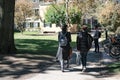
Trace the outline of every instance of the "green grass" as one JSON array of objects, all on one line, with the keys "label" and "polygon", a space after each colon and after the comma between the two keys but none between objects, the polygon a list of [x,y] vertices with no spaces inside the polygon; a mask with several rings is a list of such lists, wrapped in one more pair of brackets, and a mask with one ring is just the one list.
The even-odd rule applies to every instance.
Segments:
[{"label": "green grass", "polygon": [[108,68],[108,72],[116,73],[120,73],[120,62],[119,61],[108,65],[107,65],[109,69]]},{"label": "green grass", "polygon": [[[17,50],[18,48],[18,53],[26,54],[24,53],[35,54],[48,55],[52,55],[54,56],[56,54],[58,46],[58,44],[57,37],[58,39],[57,34],[51,35],[42,35],[37,32],[24,32],[23,34],[19,33],[15,33],[14,37],[15,35],[15,43]],[[74,33],[72,36],[72,41],[71,46],[74,47],[75,47],[76,36]]]}]

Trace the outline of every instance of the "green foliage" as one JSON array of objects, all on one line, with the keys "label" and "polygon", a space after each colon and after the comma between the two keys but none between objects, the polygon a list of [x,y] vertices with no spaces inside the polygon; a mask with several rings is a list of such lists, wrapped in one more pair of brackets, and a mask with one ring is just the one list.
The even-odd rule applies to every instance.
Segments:
[{"label": "green foliage", "polygon": [[[47,22],[56,23],[56,24],[60,24],[61,21],[64,25],[66,16],[65,14],[66,14],[65,6],[63,5],[51,5],[47,10],[46,15],[45,13],[45,18]],[[71,24],[79,24],[81,21],[81,15],[82,15],[80,11],[75,9],[77,8],[76,7],[72,7],[72,9],[68,9],[68,16]]]},{"label": "green foliage", "polygon": [[70,23],[75,24],[79,24],[81,21],[81,17],[82,15],[80,11],[76,12],[75,13],[75,9],[72,9],[70,13]]},{"label": "green foliage", "polygon": [[114,73],[120,73],[120,63],[119,62],[115,62],[115,63],[107,65],[107,66],[109,70],[107,71]]},{"label": "green foliage", "polygon": [[60,24],[60,20],[63,24],[65,21],[65,9],[64,5],[51,5],[47,10],[47,11],[45,15],[45,20],[48,22],[53,23]]}]

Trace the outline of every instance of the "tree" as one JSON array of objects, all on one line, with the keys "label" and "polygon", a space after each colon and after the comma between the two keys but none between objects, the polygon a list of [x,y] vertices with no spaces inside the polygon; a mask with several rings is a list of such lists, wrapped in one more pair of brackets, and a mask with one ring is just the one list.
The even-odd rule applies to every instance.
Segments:
[{"label": "tree", "polygon": [[45,19],[47,22],[54,23],[58,25],[62,24],[60,23],[65,23],[65,7],[62,5],[54,5],[54,4],[50,6],[50,8],[49,6],[45,15]]},{"label": "tree", "polygon": [[[95,5],[95,0],[74,0],[73,2],[69,3],[70,8],[76,7],[74,8],[75,10],[74,12],[78,13],[75,16],[74,18],[76,17],[78,28],[80,27],[80,25],[82,25],[83,24],[83,21],[84,19],[87,19],[91,17],[92,18],[94,15],[93,15],[96,8],[96,5]],[[73,11],[73,10],[72,11]]]},{"label": "tree", "polygon": [[16,50],[14,42],[14,14],[15,0],[8,0],[10,1],[6,0],[0,0],[0,53],[3,54],[15,53]]},{"label": "tree", "polygon": [[[66,23],[66,9],[64,5],[65,4],[60,5],[56,5],[54,4],[50,6],[50,8],[49,6],[45,15],[45,18],[47,22],[54,23],[58,24],[63,23],[63,24]],[[68,15],[70,24],[75,24],[80,23],[81,19],[81,12],[76,10],[76,7],[73,7],[68,10]]]},{"label": "tree", "polygon": [[112,1],[106,1],[106,3],[102,3],[102,5],[97,8],[97,15],[96,15],[101,24],[105,25],[103,26],[108,26],[109,25],[112,30],[115,31],[120,24],[120,3],[116,3]]},{"label": "tree", "polygon": [[33,5],[31,1],[29,0],[18,0],[16,1],[15,10],[15,23],[17,24],[17,28],[23,33],[25,26],[25,24],[26,18],[32,16],[33,12],[33,8],[32,10]]}]

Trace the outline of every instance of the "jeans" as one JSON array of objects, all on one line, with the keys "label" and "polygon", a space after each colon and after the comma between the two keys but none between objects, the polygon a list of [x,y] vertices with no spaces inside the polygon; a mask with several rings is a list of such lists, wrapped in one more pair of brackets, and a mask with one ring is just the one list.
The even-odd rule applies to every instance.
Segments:
[{"label": "jeans", "polygon": [[99,52],[99,44],[98,39],[94,39],[95,48],[95,52]]},{"label": "jeans", "polygon": [[82,65],[84,67],[86,67],[87,59],[87,52],[80,52]]}]

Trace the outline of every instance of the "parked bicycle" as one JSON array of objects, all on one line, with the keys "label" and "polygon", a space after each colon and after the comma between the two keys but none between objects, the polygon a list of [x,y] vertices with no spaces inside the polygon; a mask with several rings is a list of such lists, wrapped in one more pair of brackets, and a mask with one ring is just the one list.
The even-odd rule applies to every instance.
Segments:
[{"label": "parked bicycle", "polygon": [[105,52],[109,54],[110,56],[116,59],[120,59],[120,36],[116,35],[118,36],[113,35],[111,37],[110,35],[106,41],[105,41],[103,45]]}]

